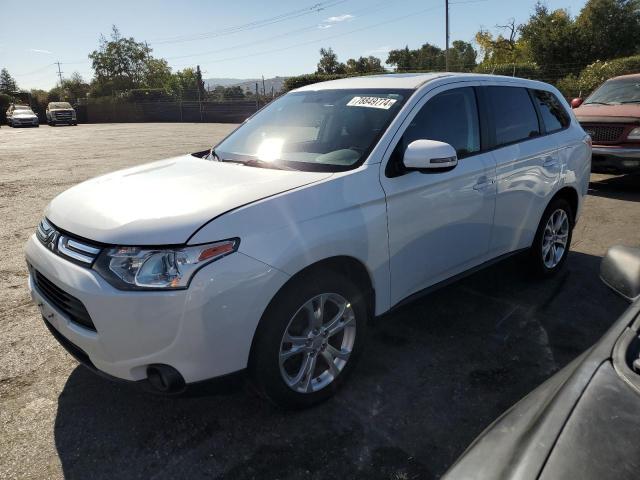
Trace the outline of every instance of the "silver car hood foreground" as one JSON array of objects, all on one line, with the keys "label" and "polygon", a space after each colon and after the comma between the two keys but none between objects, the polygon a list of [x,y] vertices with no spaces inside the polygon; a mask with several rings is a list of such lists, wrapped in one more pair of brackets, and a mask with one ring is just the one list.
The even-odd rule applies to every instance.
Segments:
[{"label": "silver car hood foreground", "polygon": [[251,167],[238,164],[207,161],[190,155],[186,155],[116,172],[92,179],[75,186],[56,197],[48,206],[45,214],[50,221],[59,228],[80,237],[102,243],[126,245],[161,245],[186,243],[190,237],[199,227],[226,212],[261,199],[327,178],[331,173],[293,171]]}]

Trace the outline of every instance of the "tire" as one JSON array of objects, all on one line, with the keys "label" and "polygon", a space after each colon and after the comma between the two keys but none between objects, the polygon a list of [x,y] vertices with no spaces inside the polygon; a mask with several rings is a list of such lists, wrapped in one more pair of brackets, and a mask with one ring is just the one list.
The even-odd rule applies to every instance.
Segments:
[{"label": "tire", "polygon": [[[298,409],[310,407],[328,399],[338,390],[353,369],[364,347],[368,320],[367,295],[352,282],[340,274],[324,270],[317,270],[302,275],[287,284],[274,298],[264,314],[256,331],[249,366],[250,379],[260,394],[279,407],[287,409]],[[314,335],[313,328],[321,325],[312,313],[324,301],[324,318],[318,333]],[[299,343],[286,343],[285,333],[296,339]],[[326,332],[332,324],[338,332],[333,335]],[[309,365],[315,365],[311,376],[302,374],[310,371]],[[338,305],[344,305],[342,317]],[[328,358],[332,358],[333,370],[329,365]],[[290,357],[282,362],[283,355]],[[299,353],[291,354],[294,349]]]},{"label": "tire", "polygon": [[[564,198],[557,198],[550,203],[543,214],[531,247],[529,253],[530,258],[534,273],[542,277],[552,276],[562,268],[567,258],[571,243],[575,215],[571,206]],[[555,220],[550,223],[552,216]]]}]

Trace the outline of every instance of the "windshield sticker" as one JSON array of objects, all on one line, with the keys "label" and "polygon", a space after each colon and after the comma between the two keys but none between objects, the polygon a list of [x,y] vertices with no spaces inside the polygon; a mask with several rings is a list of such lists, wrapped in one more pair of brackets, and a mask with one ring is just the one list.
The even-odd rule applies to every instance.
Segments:
[{"label": "windshield sticker", "polygon": [[388,98],[378,97],[353,97],[347,104],[347,106],[366,107],[371,108],[375,108],[387,110],[391,108],[397,100]]}]

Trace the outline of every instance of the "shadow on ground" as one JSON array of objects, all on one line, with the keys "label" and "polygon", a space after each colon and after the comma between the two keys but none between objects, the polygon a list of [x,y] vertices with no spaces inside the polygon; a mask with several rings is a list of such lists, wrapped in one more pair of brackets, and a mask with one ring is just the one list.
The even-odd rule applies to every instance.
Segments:
[{"label": "shadow on ground", "polygon": [[590,195],[628,201],[640,202],[640,174],[631,174],[611,177],[600,180],[590,182],[588,194]]},{"label": "shadow on ground", "polygon": [[376,321],[367,351],[349,382],[334,399],[312,410],[292,413],[278,412],[242,387],[211,397],[166,399],[141,393],[98,377],[82,367],[75,368],[59,398],[55,429],[55,442],[66,478],[192,478],[271,479],[300,478],[425,479],[439,477],[463,450],[498,415],[596,341],[626,307],[626,303],[605,288],[598,279],[599,257],[572,252],[563,273],[547,281],[533,281],[523,270],[523,258],[517,256],[434,293]]}]

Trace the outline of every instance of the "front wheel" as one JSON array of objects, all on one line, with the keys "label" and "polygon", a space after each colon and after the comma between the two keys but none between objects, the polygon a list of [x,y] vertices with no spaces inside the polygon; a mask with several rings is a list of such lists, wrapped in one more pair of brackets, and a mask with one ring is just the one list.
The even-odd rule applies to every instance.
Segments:
[{"label": "front wheel", "polygon": [[279,292],[265,312],[256,333],[250,364],[251,377],[259,392],[277,405],[286,408],[305,408],[326,400],[335,393],[351,371],[363,347],[368,314],[365,293],[344,276],[331,272],[322,271],[296,278]]},{"label": "front wheel", "polygon": [[561,269],[568,255],[570,247],[574,222],[574,213],[569,203],[565,199],[559,198],[550,203],[543,215],[530,250],[530,255],[534,269],[540,276],[551,276]]}]

